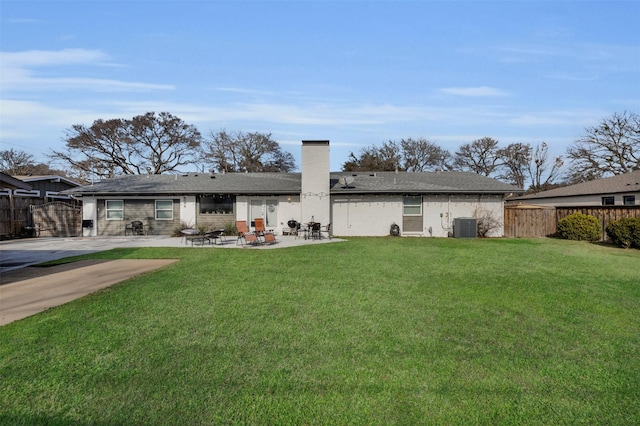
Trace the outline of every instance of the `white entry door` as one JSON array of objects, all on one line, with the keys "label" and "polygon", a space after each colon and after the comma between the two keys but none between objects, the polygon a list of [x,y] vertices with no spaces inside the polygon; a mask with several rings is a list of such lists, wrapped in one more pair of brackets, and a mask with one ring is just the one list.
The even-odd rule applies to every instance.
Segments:
[{"label": "white entry door", "polygon": [[277,221],[278,199],[252,199],[250,202],[250,220],[252,224],[255,220],[255,218],[265,218],[265,226],[273,228],[277,226]]}]

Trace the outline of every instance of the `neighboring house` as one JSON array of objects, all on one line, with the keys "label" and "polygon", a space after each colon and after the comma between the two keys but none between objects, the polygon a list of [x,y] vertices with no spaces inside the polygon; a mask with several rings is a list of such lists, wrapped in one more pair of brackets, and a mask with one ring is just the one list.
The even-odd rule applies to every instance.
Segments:
[{"label": "neighboring house", "polygon": [[67,193],[63,193],[63,191],[80,186],[82,185],[64,177],[56,175],[25,175],[23,176],[12,176],[15,178],[27,183],[31,186],[31,190],[22,192],[20,195],[26,197],[39,198],[46,202],[62,200],[71,200],[71,195]]},{"label": "neighboring house", "polygon": [[13,194],[15,190],[22,191],[30,191],[33,187],[31,185],[23,181],[18,178],[8,175],[0,171],[0,195],[4,195],[8,196]]},{"label": "neighboring house", "polygon": [[[420,172],[330,173],[329,168],[329,141],[302,141],[302,173],[230,173],[226,174],[200,173],[153,175],[129,175],[73,189],[66,192],[83,200],[83,223],[93,225],[84,229],[84,235],[124,235],[126,226],[136,219],[142,221],[149,234],[169,234],[178,226],[222,227],[237,220],[252,221],[259,217],[265,218],[267,227],[280,231],[288,228],[287,221],[331,223],[332,234],[340,236],[389,236],[391,225],[398,224],[402,235],[445,237],[451,234],[455,218],[469,218],[480,210],[491,215],[499,224],[503,222],[503,205],[505,197],[523,191],[519,188],[474,173],[456,172]],[[501,224],[490,236],[503,236]]]},{"label": "neighboring house", "polygon": [[640,170],[633,172],[600,179],[532,194],[512,198],[508,200],[508,204],[529,204],[559,207],[572,206],[570,207],[587,206],[631,206],[640,205]]},{"label": "neighboring house", "polygon": [[[2,234],[11,237],[37,235],[42,231],[47,231],[41,235],[71,236],[80,233],[80,228],[69,221],[69,216],[65,214],[66,207],[54,206],[52,202],[58,201],[73,205],[79,205],[78,201],[72,198],[70,194],[61,192],[81,186],[80,184],[63,177],[55,175],[27,176],[9,176],[5,174],[0,174],[1,179],[0,196],[0,226]],[[45,211],[45,206],[49,206]]]}]

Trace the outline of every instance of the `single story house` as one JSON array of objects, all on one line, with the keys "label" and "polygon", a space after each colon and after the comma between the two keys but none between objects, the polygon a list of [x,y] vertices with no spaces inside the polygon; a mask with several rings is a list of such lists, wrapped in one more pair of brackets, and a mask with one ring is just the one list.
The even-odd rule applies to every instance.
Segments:
[{"label": "single story house", "polygon": [[554,189],[512,198],[508,200],[508,204],[530,204],[546,206],[561,207],[569,206],[573,207],[588,206],[635,206],[640,205],[640,170],[637,171]]},{"label": "single story house", "polygon": [[288,230],[288,221],[292,219],[303,223],[313,221],[331,225],[332,234],[339,236],[388,236],[392,225],[398,225],[401,235],[444,237],[451,235],[457,219],[470,218],[481,211],[492,216],[499,225],[489,236],[503,236],[504,199],[523,190],[494,179],[467,172],[382,172],[332,173],[329,169],[329,141],[302,141],[302,173],[196,173],[151,175],[128,175],[72,189],[66,192],[83,200],[84,236],[124,235],[126,226],[136,220],[142,221],[148,234],[168,234],[180,226],[217,228],[239,220],[253,221],[259,217],[265,218],[267,227],[279,232]]}]

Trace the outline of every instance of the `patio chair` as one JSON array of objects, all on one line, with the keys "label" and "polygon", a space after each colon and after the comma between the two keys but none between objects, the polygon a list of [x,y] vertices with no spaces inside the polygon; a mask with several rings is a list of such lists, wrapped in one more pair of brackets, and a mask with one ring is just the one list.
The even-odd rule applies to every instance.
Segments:
[{"label": "patio chair", "polygon": [[326,233],[330,241],[331,239],[331,223],[330,223],[325,226],[322,226],[320,230],[320,235],[322,239],[322,234],[324,234]]},{"label": "patio chair", "polygon": [[319,222],[315,222],[311,224],[311,225],[310,233],[311,239],[320,239],[321,237],[321,225]]},{"label": "patio chair", "polygon": [[236,244],[240,243],[243,245],[247,244],[251,244],[256,245],[261,243],[256,234],[250,231],[246,221],[236,221],[236,226],[238,238]]},{"label": "patio chair", "polygon": [[145,235],[145,231],[143,223],[140,221],[134,221],[132,222],[133,234],[136,235]]},{"label": "patio chair", "polygon": [[125,230],[125,235],[128,235],[128,233],[131,233],[131,235],[145,235],[144,224],[140,221],[133,221],[128,225],[126,225]]},{"label": "patio chair", "polygon": [[307,239],[308,237],[308,233],[309,229],[307,225],[305,224],[299,223],[298,222],[296,231],[295,236],[296,239],[301,238]]},{"label": "patio chair", "polygon": [[264,243],[272,244],[276,243],[275,234],[271,231],[267,231],[264,222],[264,218],[255,218],[255,231],[258,237],[262,239]]}]

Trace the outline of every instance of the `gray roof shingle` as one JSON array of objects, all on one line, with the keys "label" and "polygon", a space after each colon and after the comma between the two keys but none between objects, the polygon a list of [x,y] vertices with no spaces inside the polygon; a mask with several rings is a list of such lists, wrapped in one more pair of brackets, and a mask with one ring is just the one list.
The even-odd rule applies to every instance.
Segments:
[{"label": "gray roof shingle", "polygon": [[[497,180],[469,172],[354,172],[331,173],[331,193],[341,193],[443,193],[519,193],[523,191],[516,187]],[[352,182],[347,186],[338,182],[340,178],[353,178]]]},{"label": "gray roof shingle", "polygon": [[[128,175],[65,191],[78,195],[108,195],[125,194],[129,195],[170,194],[195,194],[208,193],[231,194],[295,194],[301,192],[301,173],[230,173],[224,174],[190,173],[188,174],[142,175]],[[369,173],[365,172],[351,173],[341,172],[330,174],[331,193],[340,194],[351,193],[515,193],[523,192],[518,188],[494,179],[467,172],[381,172]],[[344,177],[354,178],[348,187],[338,181]]]},{"label": "gray roof shingle", "polygon": [[640,191],[640,170],[623,174],[568,186],[540,192],[535,194],[530,194],[515,198],[514,201],[519,200],[528,200],[585,195],[610,194]]}]

